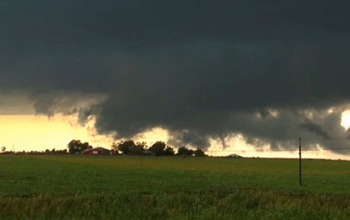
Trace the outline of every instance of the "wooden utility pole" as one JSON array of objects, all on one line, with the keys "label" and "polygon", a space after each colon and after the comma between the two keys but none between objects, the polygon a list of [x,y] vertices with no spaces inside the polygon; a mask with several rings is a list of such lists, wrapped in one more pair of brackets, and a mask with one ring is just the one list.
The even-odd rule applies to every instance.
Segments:
[{"label": "wooden utility pole", "polygon": [[299,138],[299,185],[302,186],[302,160],[301,145],[301,138]]}]

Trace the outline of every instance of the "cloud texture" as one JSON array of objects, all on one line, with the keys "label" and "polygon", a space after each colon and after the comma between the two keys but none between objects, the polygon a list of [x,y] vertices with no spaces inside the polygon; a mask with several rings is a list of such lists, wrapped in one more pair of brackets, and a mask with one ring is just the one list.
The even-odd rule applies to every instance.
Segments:
[{"label": "cloud texture", "polygon": [[[116,131],[119,137],[129,137],[153,127],[163,127],[171,132],[173,142],[179,145],[189,144],[205,148],[209,145],[208,138],[221,138],[234,133],[244,134],[248,142],[256,144],[268,143],[274,149],[291,146],[291,141],[304,136],[309,147],[319,144],[332,149],[347,146],[347,132],[340,125],[340,115],[349,102],[350,59],[350,15],[346,12],[350,5],[347,1],[259,1],[255,0],[235,1],[199,1],[183,0],[168,2],[157,0],[143,1],[137,0],[70,1],[66,0],[34,1],[14,0],[0,2],[0,92],[5,93],[18,91],[27,93],[34,103],[38,113],[46,114],[80,112],[81,122],[90,115],[96,116],[98,132],[105,133]],[[333,106],[333,112],[327,112]]]}]

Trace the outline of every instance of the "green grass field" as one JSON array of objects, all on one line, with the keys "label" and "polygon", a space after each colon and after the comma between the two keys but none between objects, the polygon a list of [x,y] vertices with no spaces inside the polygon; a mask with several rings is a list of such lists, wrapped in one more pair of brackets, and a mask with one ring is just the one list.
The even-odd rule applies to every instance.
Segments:
[{"label": "green grass field", "polygon": [[0,219],[209,219],[350,219],[350,162],[345,161],[303,160],[303,187],[298,186],[298,160],[264,159],[185,158],[166,157],[80,156],[54,156],[0,155]]}]

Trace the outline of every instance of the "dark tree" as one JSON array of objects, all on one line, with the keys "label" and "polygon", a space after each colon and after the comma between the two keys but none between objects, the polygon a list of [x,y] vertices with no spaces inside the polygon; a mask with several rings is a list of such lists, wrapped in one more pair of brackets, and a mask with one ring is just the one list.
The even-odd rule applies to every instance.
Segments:
[{"label": "dark tree", "polygon": [[67,154],[67,152],[68,154],[67,149],[62,149],[64,150],[56,150],[56,153],[59,154]]},{"label": "dark tree", "polygon": [[143,155],[145,150],[147,147],[146,143],[144,142],[137,142],[135,146],[131,147],[130,152],[131,155]]},{"label": "dark tree", "polygon": [[184,156],[192,156],[194,152],[193,151],[193,150],[188,149],[185,147],[180,147],[178,150],[177,155]]},{"label": "dark tree", "polygon": [[121,151],[123,154],[128,155],[143,155],[145,150],[147,147],[145,142],[139,142],[135,144],[136,143],[132,140],[128,140],[124,141],[121,141],[118,143],[112,145],[112,147],[116,152],[117,155],[117,151]]},{"label": "dark tree", "polygon": [[125,140],[127,141],[122,141],[116,144],[117,150],[121,151],[122,153],[126,155],[130,155],[132,151],[132,150],[136,145],[133,140]]},{"label": "dark tree", "polygon": [[88,149],[92,148],[92,146],[87,142],[82,143],[80,140],[73,140],[68,143],[68,144],[69,153],[71,154],[75,154],[80,153],[85,150]]},{"label": "dark tree", "polygon": [[197,148],[194,152],[194,155],[197,156],[206,156],[204,151],[201,149]]},{"label": "dark tree", "polygon": [[169,156],[171,156],[175,154],[174,149],[172,147],[168,146],[167,146],[164,152],[164,155]]},{"label": "dark tree", "polygon": [[154,143],[148,150],[152,152],[155,156],[158,156],[165,155],[165,149],[166,145],[165,143],[161,141],[158,141]]},{"label": "dark tree", "polygon": [[143,149],[144,150],[148,149],[147,148],[147,146],[146,142],[137,142],[136,145],[137,146]]}]

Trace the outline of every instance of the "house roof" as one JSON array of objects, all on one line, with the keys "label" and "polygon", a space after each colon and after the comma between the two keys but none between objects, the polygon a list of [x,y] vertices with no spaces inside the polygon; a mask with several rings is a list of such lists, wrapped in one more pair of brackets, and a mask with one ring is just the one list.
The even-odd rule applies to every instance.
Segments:
[{"label": "house roof", "polygon": [[98,147],[90,149],[93,150],[100,150],[98,149],[110,151],[110,149],[102,148],[104,147]]},{"label": "house roof", "polygon": [[237,154],[234,153],[229,155],[226,157],[238,158],[243,157]]},{"label": "house roof", "polygon": [[101,147],[98,147],[94,148],[86,149],[83,151],[84,152],[82,153],[96,150],[100,150],[109,151],[111,150]]}]

